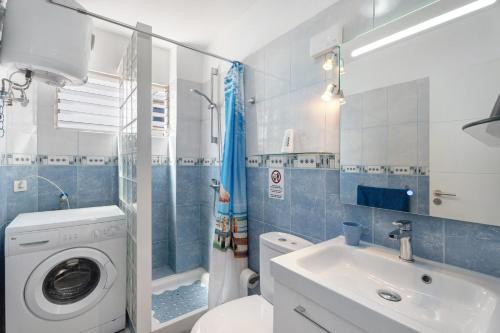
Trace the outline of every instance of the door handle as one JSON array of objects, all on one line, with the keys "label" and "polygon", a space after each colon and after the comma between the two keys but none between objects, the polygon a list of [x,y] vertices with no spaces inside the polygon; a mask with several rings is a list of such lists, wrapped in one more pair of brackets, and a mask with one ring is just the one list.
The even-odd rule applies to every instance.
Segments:
[{"label": "door handle", "polygon": [[333,333],[320,324],[319,323],[308,316],[307,313],[306,309],[304,307],[299,305],[300,306],[295,307],[294,310],[297,313],[309,321],[322,330],[327,333]]},{"label": "door handle", "polygon": [[445,196],[451,197],[455,197],[458,195],[451,193],[447,193],[443,192],[440,190],[436,190],[433,192],[434,196],[438,197]]}]

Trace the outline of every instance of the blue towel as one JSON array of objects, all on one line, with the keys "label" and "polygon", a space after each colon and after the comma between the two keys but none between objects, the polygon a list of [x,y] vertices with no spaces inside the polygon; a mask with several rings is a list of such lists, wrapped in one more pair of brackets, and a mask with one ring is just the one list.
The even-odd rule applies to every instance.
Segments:
[{"label": "blue towel", "polygon": [[358,185],[357,192],[357,204],[367,206],[386,209],[410,212],[410,197],[408,194],[406,189],[395,189],[372,187]]}]

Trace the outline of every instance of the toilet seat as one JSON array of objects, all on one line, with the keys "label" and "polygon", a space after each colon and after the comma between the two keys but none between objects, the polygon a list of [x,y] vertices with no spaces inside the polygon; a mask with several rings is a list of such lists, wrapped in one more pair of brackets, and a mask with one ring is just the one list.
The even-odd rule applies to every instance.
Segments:
[{"label": "toilet seat", "polygon": [[234,300],[211,309],[200,318],[192,329],[190,333],[232,333],[236,332],[241,333],[273,333],[273,306],[261,296],[254,295]]}]

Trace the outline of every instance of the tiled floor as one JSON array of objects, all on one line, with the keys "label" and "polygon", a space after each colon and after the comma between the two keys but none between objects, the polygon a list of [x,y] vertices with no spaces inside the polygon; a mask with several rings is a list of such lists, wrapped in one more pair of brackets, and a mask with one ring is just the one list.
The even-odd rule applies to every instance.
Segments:
[{"label": "tiled floor", "polygon": [[192,284],[185,286],[181,286],[174,290],[168,290],[158,295],[153,294],[152,303],[153,317],[160,322],[163,323],[204,307],[208,305],[208,289],[199,281],[197,281]]},{"label": "tiled floor", "polygon": [[175,273],[171,267],[167,265],[157,268],[153,269],[152,275],[152,279],[154,280],[169,276],[175,274]]}]

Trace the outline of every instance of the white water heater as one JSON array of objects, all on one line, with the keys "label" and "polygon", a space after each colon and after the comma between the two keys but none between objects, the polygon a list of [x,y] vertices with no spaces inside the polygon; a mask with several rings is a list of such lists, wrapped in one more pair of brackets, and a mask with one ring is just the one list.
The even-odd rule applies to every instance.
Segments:
[{"label": "white water heater", "polygon": [[[31,70],[34,79],[56,86],[73,85],[82,85],[87,79],[90,54],[93,47],[92,19],[85,15],[52,4],[46,0],[8,0],[7,4],[2,36],[2,43],[0,56],[2,65],[14,67],[21,70]],[[75,0],[64,0],[63,3],[73,7],[83,8]]]}]

